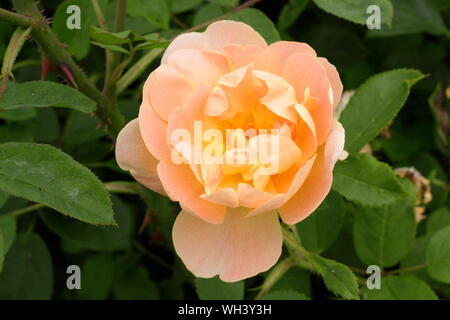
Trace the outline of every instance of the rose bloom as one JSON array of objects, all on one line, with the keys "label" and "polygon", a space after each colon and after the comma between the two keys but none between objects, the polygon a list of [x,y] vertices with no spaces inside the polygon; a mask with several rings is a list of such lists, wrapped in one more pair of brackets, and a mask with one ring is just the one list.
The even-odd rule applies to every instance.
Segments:
[{"label": "rose bloom", "polygon": [[[126,125],[118,136],[116,150],[117,161],[121,168],[129,171],[135,179],[150,189],[179,202],[182,209],[173,226],[173,241],[176,252],[190,271],[197,277],[210,278],[218,274],[223,281],[231,282],[247,278],[267,270],[278,261],[282,248],[282,234],[279,216],[285,224],[295,224],[304,219],[317,208],[329,192],[332,182],[332,171],[336,161],[344,157],[344,130],[340,123],[333,119],[333,109],[339,102],[343,88],[336,68],[325,59],[317,57],[315,51],[305,43],[281,41],[268,45],[258,33],[242,22],[221,21],[212,24],[202,33],[186,33],[177,37],[166,50],[159,67],[150,74],[144,85],[139,117]],[[204,130],[214,128],[225,134],[226,129],[257,130],[252,136],[243,136],[236,130],[235,137],[248,147],[258,142],[266,145],[272,129],[278,129],[279,151],[275,153],[278,166],[271,166],[271,157],[260,163],[231,163],[191,162],[175,163],[172,156],[177,153],[189,161],[193,149],[173,137],[174,130],[182,129],[194,136],[194,121],[201,121]],[[200,155],[212,146],[223,156],[233,157],[244,151],[224,141],[204,138],[200,143]],[[258,135],[259,129],[266,129],[267,133]]]}]

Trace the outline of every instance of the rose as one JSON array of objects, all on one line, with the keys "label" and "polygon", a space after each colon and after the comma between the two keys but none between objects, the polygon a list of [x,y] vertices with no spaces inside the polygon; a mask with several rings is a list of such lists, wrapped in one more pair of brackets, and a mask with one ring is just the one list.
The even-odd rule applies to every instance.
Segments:
[{"label": "rose", "polygon": [[[336,69],[326,59],[317,57],[315,51],[305,43],[282,41],[268,45],[258,33],[242,22],[221,21],[211,24],[204,33],[185,33],[176,38],[167,49],[158,68],[151,73],[144,85],[142,102],[138,118],[130,122],[120,133],[117,140],[116,157],[121,168],[129,170],[135,179],[147,187],[180,202],[182,209],[173,226],[173,242],[177,253],[190,271],[198,277],[212,277],[218,274],[225,281],[237,281],[267,270],[276,263],[281,253],[282,234],[277,212],[285,223],[294,224],[304,219],[318,207],[330,190],[334,163],[344,155],[344,131],[340,123],[333,119],[333,108],[340,100],[342,85]],[[199,122],[205,130],[213,129],[223,133],[228,129],[238,129],[230,133],[239,146],[201,135],[196,143],[188,139],[179,139],[179,129],[192,138],[195,134],[194,124]],[[277,138],[276,150],[255,162],[225,162],[203,161],[208,154],[220,159],[227,157],[234,159],[243,154],[247,156],[257,153],[257,146],[267,146],[273,137]],[[199,156],[200,162],[192,161],[193,155]],[[182,161],[174,161],[174,156],[181,157]],[[243,132],[248,129],[252,132],[246,136]],[[266,133],[258,133],[258,129],[265,129]]]}]

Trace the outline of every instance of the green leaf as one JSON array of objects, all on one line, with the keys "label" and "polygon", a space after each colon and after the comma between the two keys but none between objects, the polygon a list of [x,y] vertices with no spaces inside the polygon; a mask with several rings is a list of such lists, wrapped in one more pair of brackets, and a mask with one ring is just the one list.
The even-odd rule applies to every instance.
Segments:
[{"label": "green leaf", "polygon": [[433,233],[438,231],[444,228],[449,225],[450,225],[450,212],[449,208],[445,207],[443,207],[433,212],[427,217],[426,224],[426,229],[427,233]]},{"label": "green leaf", "polygon": [[64,142],[68,145],[73,145],[84,144],[98,139],[106,135],[106,132],[101,128],[99,128],[96,118],[90,115],[72,111],[68,117],[65,128],[63,138]]},{"label": "green leaf", "polygon": [[169,8],[167,2],[164,0],[128,0],[127,5],[127,13],[131,16],[141,16],[147,19],[151,23],[156,26],[167,30],[169,26],[170,14]]},{"label": "green leaf", "polygon": [[239,0],[208,0],[208,2],[209,2],[216,5],[228,7],[236,6],[238,4]]},{"label": "green leaf", "polygon": [[273,291],[265,294],[261,296],[258,300],[309,300],[311,299],[307,296],[301,293],[297,292],[293,290],[288,290],[282,291],[284,290],[280,290],[276,291]]},{"label": "green leaf", "polygon": [[17,238],[7,255],[5,261],[3,271],[0,275],[0,299],[29,300],[45,300],[51,298],[53,290],[53,270],[51,258],[49,251],[45,243],[37,234],[28,233],[26,234],[18,234]]},{"label": "green leaf", "polygon": [[155,41],[151,40],[153,41],[148,41],[138,44],[135,48],[136,50],[140,50],[144,49],[149,50],[147,49],[162,48],[166,48],[170,43],[170,41]]},{"label": "green leaf", "polygon": [[198,297],[199,295],[200,300],[239,300],[243,299],[244,295],[244,285],[243,281],[228,283],[221,281],[217,275],[216,277],[209,279],[197,278],[195,281]]},{"label": "green leaf", "polygon": [[196,12],[194,16],[193,23],[194,26],[199,25],[206,22],[223,15],[223,10],[221,6],[211,3],[207,3],[209,4],[204,5],[198,10]]},{"label": "green leaf", "polygon": [[300,15],[305,9],[309,3],[310,0],[291,0],[283,6],[277,20],[277,27],[280,29],[286,29],[293,25],[296,21]]},{"label": "green leaf", "polygon": [[327,259],[313,253],[311,253],[309,257],[312,264],[316,271],[320,274],[329,290],[335,294],[341,296],[346,299],[359,299],[357,278],[350,269],[346,266],[333,260]]},{"label": "green leaf", "polygon": [[136,267],[123,274],[114,281],[113,290],[114,295],[115,299],[122,300],[155,300],[159,299],[159,293],[158,289],[156,285],[153,281],[149,279],[148,273],[146,269],[140,266]]},{"label": "green leaf", "polygon": [[5,254],[6,254],[12,245],[16,236],[16,228],[17,230],[16,222],[16,218],[10,215],[1,215],[0,218],[0,228],[2,232],[3,246]]},{"label": "green leaf", "polygon": [[370,14],[367,13],[367,8],[371,5],[376,5],[380,7],[380,16],[382,25],[390,25],[393,15],[393,8],[391,2],[388,0],[338,0],[340,1],[332,0],[314,0],[315,4],[323,10],[338,17],[351,21],[358,24],[365,24]]},{"label": "green leaf", "polygon": [[402,258],[406,256],[414,240],[416,230],[416,226],[414,210],[416,197],[414,185],[407,180],[402,180],[405,190],[408,190],[408,197],[390,205],[378,208],[365,208],[361,207],[355,212],[353,233],[355,250],[358,256],[365,265],[371,265],[375,264],[381,267],[391,267],[398,263]]},{"label": "green leaf", "polygon": [[201,3],[202,5],[203,0],[169,0],[169,5],[171,12],[175,13],[179,13],[187,11],[194,9],[200,5]]},{"label": "green leaf", "polygon": [[373,156],[366,154],[355,154],[350,156],[344,161],[338,162],[334,170],[333,183],[332,189],[348,199],[355,202],[363,206],[377,207],[393,203],[405,197],[406,193],[392,169],[386,164],[377,160]]},{"label": "green leaf", "polygon": [[327,197],[314,212],[315,213],[296,225],[303,244],[308,251],[318,252],[322,252],[330,247],[338,236],[344,221],[345,211],[345,202],[343,198],[334,192],[330,192]]},{"label": "green leaf", "polygon": [[[67,45],[67,51],[74,55],[77,59],[81,59],[87,56],[90,50],[89,27],[93,25],[97,25],[97,21],[93,7],[90,0],[66,0],[58,6],[53,17],[52,28],[58,37],[60,41]],[[80,8],[80,29],[69,29],[66,22],[72,22],[73,13],[67,13],[67,9],[74,4]]]},{"label": "green leaf", "polygon": [[0,189],[12,195],[25,198],[32,201],[44,204],[56,210],[85,222],[94,224],[107,225],[115,224],[109,196],[103,185],[94,174],[61,151],[53,147],[46,145],[27,143],[5,143],[0,145]]},{"label": "green leaf", "polygon": [[411,275],[406,275],[392,276],[381,277],[381,289],[371,289],[373,290],[366,289],[364,296],[364,299],[369,300],[438,300],[437,296],[427,284],[421,280]]},{"label": "green leaf", "polygon": [[108,50],[109,51],[113,52],[122,53],[127,55],[131,55],[130,54],[129,50],[126,49],[117,45],[111,45],[103,44],[98,42],[92,41],[91,43],[95,45]]},{"label": "green leaf", "polygon": [[21,124],[13,123],[8,123],[4,125],[0,125],[0,143],[10,142],[14,141],[19,142],[31,142],[33,141],[33,137],[29,129]]},{"label": "green leaf", "polygon": [[[431,238],[431,234],[427,234],[416,238],[413,243],[408,255],[403,258],[400,263],[400,269],[421,265],[425,265],[426,261],[426,248]],[[407,273],[415,276],[429,283],[433,281],[428,274],[426,268],[419,268],[421,269],[407,271]]]},{"label": "green leaf", "polygon": [[[6,110],[1,110],[0,108],[0,119],[8,120],[13,121],[22,121],[31,119],[35,117],[36,117],[36,110],[33,108],[27,107],[23,107],[25,108]],[[0,102],[1,104],[1,99]]]},{"label": "green leaf", "polygon": [[132,216],[130,211],[127,205],[117,197],[113,195],[113,206],[118,227],[110,226],[96,226],[87,224],[58,214],[47,209],[41,211],[41,216],[46,226],[61,238],[81,248],[104,252],[109,252],[128,249],[131,244]]},{"label": "green leaf", "polygon": [[431,277],[435,280],[450,284],[450,226],[447,226],[434,234],[431,239],[427,247],[426,252],[426,260],[428,264],[428,272]]},{"label": "green leaf", "polygon": [[124,44],[129,42],[130,40],[130,36],[131,32],[132,31],[128,30],[118,33],[112,33],[99,28],[94,26],[91,26],[89,32],[91,39],[92,39],[99,43],[106,45],[111,45]]},{"label": "green leaf", "polygon": [[400,1],[393,1],[394,11],[395,13],[393,17],[392,24],[390,28],[383,27],[379,29],[370,30],[368,34],[375,37],[382,36],[394,36],[425,32],[437,35],[448,35],[448,31],[444,21],[436,5],[435,6],[431,0],[406,0]]},{"label": "green leaf", "polygon": [[7,201],[9,197],[9,194],[6,193],[0,190],[0,208],[4,207],[3,206]]},{"label": "green leaf", "polygon": [[411,86],[423,78],[424,76],[421,72],[410,69],[398,69],[375,75],[366,81],[356,92],[352,97],[342,114],[340,120],[346,131],[346,137],[345,150],[352,152],[358,151],[367,143],[372,139],[394,118],[406,101],[410,91]]},{"label": "green leaf", "polygon": [[249,25],[255,29],[269,44],[280,40],[279,34],[275,26],[271,20],[261,11],[257,9],[251,8],[245,8],[229,16],[229,19],[243,22]]},{"label": "green leaf", "polygon": [[114,271],[114,261],[111,255],[105,254],[100,254],[89,257],[82,266],[81,281],[81,290],[77,291],[81,299],[90,300],[103,300],[107,298],[113,283]]},{"label": "green leaf", "polygon": [[292,266],[273,286],[269,292],[282,291],[294,291],[302,294],[308,297],[311,295],[310,290],[311,292],[310,283],[311,273],[308,271],[295,266]]},{"label": "green leaf", "polygon": [[49,81],[38,80],[21,83],[8,82],[8,85],[3,97],[0,101],[0,108],[7,110],[28,107],[58,107],[69,108],[86,113],[90,113],[96,110],[96,103],[79,91],[70,87],[57,83]]},{"label": "green leaf", "polygon": [[[59,137],[60,129],[60,125],[58,120],[58,116],[54,108],[36,108],[36,115],[34,118],[26,120],[21,123],[30,131],[34,141],[36,142],[49,143],[55,142]],[[76,113],[83,114],[74,110],[72,111]],[[17,110],[23,110],[21,109],[14,109]],[[45,123],[45,125],[41,124]]]}]

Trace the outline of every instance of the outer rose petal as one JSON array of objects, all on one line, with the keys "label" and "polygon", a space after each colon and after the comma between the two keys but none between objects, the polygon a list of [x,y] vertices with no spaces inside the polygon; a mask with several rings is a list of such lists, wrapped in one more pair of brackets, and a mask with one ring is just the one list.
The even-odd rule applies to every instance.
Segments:
[{"label": "outer rose petal", "polygon": [[245,218],[246,209],[240,208],[236,209],[229,209],[223,224],[209,224],[182,210],[175,221],[173,232],[173,242],[176,251],[190,271],[198,277],[210,278],[218,274],[223,281],[232,282],[251,277],[272,267],[280,257],[282,245],[282,231],[276,213],[274,212],[249,218]]},{"label": "outer rose petal", "polygon": [[343,152],[345,137],[345,132],[340,122],[334,121],[331,131],[324,145],[319,151],[313,167],[308,177],[297,193],[285,204],[279,208],[279,212],[284,222],[288,224],[295,224],[304,219],[316,209],[324,199],[330,190],[332,182],[332,172],[336,162]]},{"label": "outer rose petal", "polygon": [[325,68],[327,73],[328,80],[330,81],[333,91],[333,108],[337,106],[337,105],[340,101],[343,90],[343,85],[340,79],[339,73],[337,71],[335,66],[329,63],[327,59],[325,58],[319,58],[319,60]]},{"label": "outer rose petal", "polygon": [[260,34],[248,25],[244,23],[230,20],[223,20],[210,24],[205,32],[208,49],[215,50],[221,52],[225,45],[235,44],[244,46],[255,45],[266,49],[267,44]]},{"label": "outer rose petal", "polygon": [[120,132],[117,138],[116,148],[115,151],[117,163],[123,170],[127,170],[136,180],[155,192],[165,195],[161,182],[158,177],[156,169],[158,162],[158,160],[149,153],[142,139],[139,128],[139,123],[138,119],[134,119],[127,124]]},{"label": "outer rose petal", "polygon": [[168,56],[172,54],[172,53],[181,49],[197,49],[199,50],[206,49],[206,43],[204,33],[192,32],[190,33],[185,33],[178,36],[172,41],[165,51],[163,56],[161,60],[162,64],[166,64]]},{"label": "outer rose petal", "polygon": [[[162,120],[153,110],[144,98],[139,111],[139,125],[141,133],[141,136],[148,150],[159,160],[170,159],[170,151],[167,145],[166,140],[160,138],[166,136],[167,127],[167,123]],[[145,95],[145,89],[144,92]]]},{"label": "outer rose petal", "polygon": [[270,67],[269,71],[279,75],[283,73],[284,65],[287,60],[292,54],[300,52],[308,54],[315,57],[316,53],[308,44],[304,43],[297,42],[291,41],[279,41],[271,44],[266,50],[268,57]]},{"label": "outer rose petal", "polygon": [[323,144],[330,130],[332,119],[332,105],[329,98],[333,97],[330,83],[327,78],[327,74],[325,68],[316,57],[303,53],[295,53],[289,57],[284,66],[283,77],[295,88],[298,101],[303,104],[305,89],[309,87],[311,96],[317,98],[320,102],[315,106],[310,108],[306,100],[305,105],[309,110],[316,125],[317,138],[319,145]]},{"label": "outer rose petal", "polygon": [[200,197],[204,192],[203,186],[199,183],[188,165],[176,165],[171,162],[171,160],[164,160],[159,163],[157,167],[158,175],[167,194],[174,201],[179,201],[182,208],[194,214],[208,222],[213,224],[222,223],[224,218],[226,209],[225,206],[213,203]]}]

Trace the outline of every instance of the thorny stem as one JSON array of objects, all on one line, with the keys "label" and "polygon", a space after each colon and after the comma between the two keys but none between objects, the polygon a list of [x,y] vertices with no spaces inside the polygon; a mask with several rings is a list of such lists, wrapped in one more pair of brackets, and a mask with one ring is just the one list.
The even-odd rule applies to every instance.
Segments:
[{"label": "thorny stem", "polygon": [[0,8],[0,19],[3,20],[10,22],[18,26],[26,28],[27,27],[31,26],[38,21],[35,21],[30,17],[20,14],[18,14],[2,8]]},{"label": "thorny stem", "polygon": [[387,271],[382,274],[384,275],[391,275],[401,273],[414,271],[426,268],[428,265],[427,263],[424,263],[420,264],[402,268],[391,271]]},{"label": "thorny stem", "polygon": [[279,263],[272,269],[262,285],[255,299],[257,299],[266,293],[274,286],[277,281],[281,279],[284,274],[293,266],[295,265],[295,264],[293,260],[289,258],[285,258],[284,260]]},{"label": "thorny stem", "polygon": [[[66,51],[64,44],[60,42],[55,34],[49,26],[34,2],[30,0],[12,0],[17,11],[28,19],[32,21],[32,37],[42,48],[51,61],[61,66],[66,66],[71,72],[80,91],[85,94],[97,103],[99,107],[96,114],[104,126],[111,137],[115,138],[122,127],[124,123],[123,117],[118,110],[107,98],[107,97],[100,92]],[[14,14],[5,15],[2,9],[3,16],[0,14],[0,18],[6,16],[13,17],[11,21],[15,21],[22,23],[29,20],[20,19]]]},{"label": "thorny stem", "polygon": [[114,181],[110,182],[104,183],[105,189],[112,193],[131,194],[140,194],[139,189],[139,185],[133,182],[125,181]]},{"label": "thorny stem", "polygon": [[153,61],[162,53],[163,49],[161,48],[156,48],[151,50],[147,53],[139,60],[129,69],[125,73],[117,82],[116,93],[119,94],[126,90],[131,83],[142,75],[142,74]]}]

